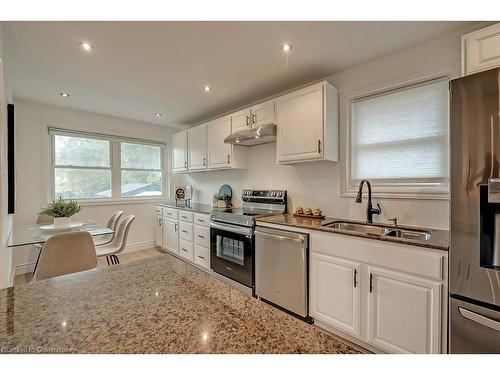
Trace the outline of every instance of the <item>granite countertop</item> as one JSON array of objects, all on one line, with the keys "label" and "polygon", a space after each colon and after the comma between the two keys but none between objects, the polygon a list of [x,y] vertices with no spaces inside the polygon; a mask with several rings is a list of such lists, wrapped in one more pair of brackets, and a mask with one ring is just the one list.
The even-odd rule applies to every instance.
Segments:
[{"label": "granite countertop", "polygon": [[177,205],[175,200],[170,200],[168,201],[163,201],[156,203],[155,204],[155,205],[184,210],[187,211],[191,211],[199,213],[210,214],[213,209],[211,205],[210,204],[196,203],[191,203],[190,206],[178,205]]},{"label": "granite countertop", "polygon": [[316,328],[241,292],[172,256],[166,254],[126,264],[92,270],[0,290],[0,352],[9,353],[359,353],[354,347],[346,344]]},{"label": "granite countertop", "polygon": [[448,251],[449,247],[449,232],[445,230],[441,230],[424,228],[419,228],[404,226],[398,226],[402,229],[414,229],[425,230],[431,233],[431,239],[427,241],[415,239],[403,238],[384,236],[340,230],[326,227],[321,225],[334,221],[346,221],[360,223],[365,223],[360,221],[345,219],[339,219],[328,217],[322,220],[320,219],[296,217],[292,214],[283,214],[264,217],[256,219],[258,225],[259,222],[289,226],[312,230],[316,230],[325,232],[336,233],[378,240],[417,246],[441,250]]}]

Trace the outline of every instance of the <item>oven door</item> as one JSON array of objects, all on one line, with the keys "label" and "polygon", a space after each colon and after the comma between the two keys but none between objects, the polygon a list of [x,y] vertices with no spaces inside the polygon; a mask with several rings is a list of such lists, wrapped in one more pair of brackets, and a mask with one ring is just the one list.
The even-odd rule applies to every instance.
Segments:
[{"label": "oven door", "polygon": [[210,224],[210,249],[211,253],[210,260],[211,269],[220,274],[247,286],[253,289],[253,256],[254,252],[253,235],[253,229],[246,227],[217,222],[212,221]]}]

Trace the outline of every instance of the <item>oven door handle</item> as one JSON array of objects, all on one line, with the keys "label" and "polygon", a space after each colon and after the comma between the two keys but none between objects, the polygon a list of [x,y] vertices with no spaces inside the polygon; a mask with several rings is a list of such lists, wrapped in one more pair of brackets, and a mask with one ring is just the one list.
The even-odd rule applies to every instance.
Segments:
[{"label": "oven door handle", "polygon": [[210,228],[212,228],[226,231],[244,235],[249,236],[251,236],[253,231],[251,228],[247,228],[233,225],[225,224],[220,224],[213,221],[210,221]]}]

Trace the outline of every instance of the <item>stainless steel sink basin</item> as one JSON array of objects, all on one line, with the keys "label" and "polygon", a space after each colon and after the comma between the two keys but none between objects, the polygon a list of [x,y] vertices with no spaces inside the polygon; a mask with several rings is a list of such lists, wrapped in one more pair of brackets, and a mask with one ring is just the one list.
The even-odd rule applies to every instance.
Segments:
[{"label": "stainless steel sink basin", "polygon": [[337,222],[330,223],[325,225],[327,227],[340,230],[355,232],[367,234],[378,235],[382,235],[388,232],[388,230],[386,227],[367,224],[348,222],[337,221]]},{"label": "stainless steel sink basin", "polygon": [[432,236],[430,232],[424,230],[400,228],[389,226],[370,224],[342,221],[337,221],[324,224],[323,226],[334,229],[365,234],[377,236],[383,236],[426,241],[430,240]]},{"label": "stainless steel sink basin", "polygon": [[410,239],[414,239],[426,241],[430,240],[432,236],[430,232],[417,230],[395,229],[392,230],[385,234],[386,236],[393,237]]}]

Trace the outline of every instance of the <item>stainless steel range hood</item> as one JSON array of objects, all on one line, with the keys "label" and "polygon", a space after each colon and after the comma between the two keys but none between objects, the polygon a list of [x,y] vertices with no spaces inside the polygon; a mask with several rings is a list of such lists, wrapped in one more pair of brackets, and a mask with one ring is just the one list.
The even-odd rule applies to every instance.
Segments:
[{"label": "stainless steel range hood", "polygon": [[233,144],[247,147],[262,144],[276,142],[277,126],[274,124],[266,124],[249,130],[245,130],[233,133],[227,137],[224,141],[224,143]]}]

